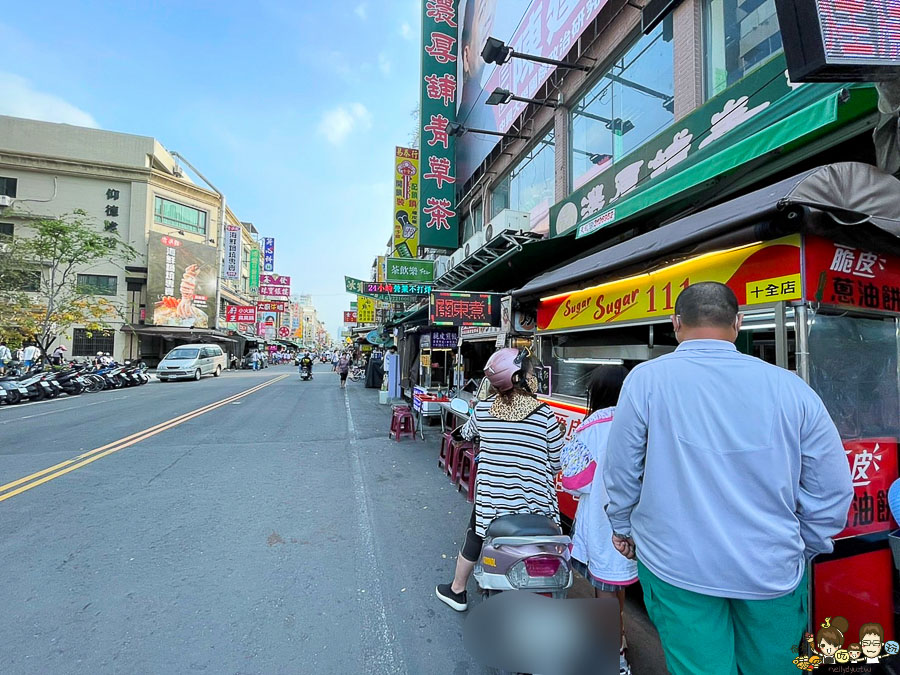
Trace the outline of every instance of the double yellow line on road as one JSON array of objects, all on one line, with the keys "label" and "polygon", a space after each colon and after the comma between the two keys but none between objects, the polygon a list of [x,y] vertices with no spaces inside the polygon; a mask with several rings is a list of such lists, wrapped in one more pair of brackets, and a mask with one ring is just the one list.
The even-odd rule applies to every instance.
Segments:
[{"label": "double yellow line on road", "polygon": [[111,454],[117,452],[213,410],[247,396],[290,376],[288,373],[273,378],[261,384],[229,397],[181,415],[159,424],[108,444],[92,450],[48,468],[0,486],[0,502],[8,499]]}]

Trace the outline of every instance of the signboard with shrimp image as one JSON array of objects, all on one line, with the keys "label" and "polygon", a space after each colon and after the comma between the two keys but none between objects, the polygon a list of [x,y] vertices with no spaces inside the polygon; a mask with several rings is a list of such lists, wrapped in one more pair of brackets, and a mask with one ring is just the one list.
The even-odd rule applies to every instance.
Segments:
[{"label": "signboard with shrimp image", "polygon": [[216,287],[216,248],[156,232],[151,232],[148,249],[148,298],[153,307],[148,322],[153,325],[204,328],[214,327],[214,319]]}]

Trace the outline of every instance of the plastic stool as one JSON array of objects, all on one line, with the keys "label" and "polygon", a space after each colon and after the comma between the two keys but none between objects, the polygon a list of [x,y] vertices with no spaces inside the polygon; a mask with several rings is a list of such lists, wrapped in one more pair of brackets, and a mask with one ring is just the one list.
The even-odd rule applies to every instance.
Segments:
[{"label": "plastic stool", "polygon": [[464,452],[461,459],[459,472],[460,476],[457,486],[457,492],[464,486],[467,491],[467,502],[474,502],[475,486],[475,481],[477,473],[477,464],[475,461],[475,451],[474,447],[469,447]]},{"label": "plastic stool", "polygon": [[453,455],[453,440],[452,431],[443,433],[438,460],[438,467],[444,470],[444,474],[449,474],[452,463]]},{"label": "plastic stool", "polygon": [[392,434],[399,443],[402,434],[407,433],[415,440],[415,421],[412,413],[409,408],[395,408],[393,412],[389,434],[389,439]]},{"label": "plastic stool", "polygon": [[462,460],[465,453],[473,447],[473,442],[463,440],[457,441],[454,440],[452,444],[452,456],[450,476],[450,482],[457,486],[460,480]]}]

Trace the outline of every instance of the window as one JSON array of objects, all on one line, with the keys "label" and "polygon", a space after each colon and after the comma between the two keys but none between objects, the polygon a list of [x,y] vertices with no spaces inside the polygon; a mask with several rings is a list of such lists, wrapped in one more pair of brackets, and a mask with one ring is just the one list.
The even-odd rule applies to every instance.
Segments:
[{"label": "window", "polygon": [[117,295],[117,277],[105,275],[77,274],[77,288],[80,293],[113,296]]},{"label": "window", "polygon": [[706,81],[707,97],[713,97],[742,78],[782,48],[782,42],[776,15],[775,0],[704,0],[704,17],[706,40],[704,50],[706,61]]},{"label": "window", "polygon": [[73,331],[73,341],[72,356],[95,356],[97,352],[112,353],[114,350],[114,332],[99,330],[92,331],[82,328],[75,328]]},{"label": "window", "polygon": [[502,179],[492,192],[491,219],[505,209],[531,213],[531,228],[534,232],[542,227],[549,227],[549,207],[555,200],[555,151],[554,134],[553,129]]},{"label": "window", "polygon": [[155,222],[164,225],[199,234],[207,234],[207,213],[203,211],[156,196],[155,198],[154,217]]},{"label": "window", "polygon": [[17,197],[17,178],[4,177],[0,176],[0,195],[3,195],[11,197]]},{"label": "window", "polygon": [[38,270],[20,270],[15,276],[14,285],[18,291],[27,292],[39,292],[41,285],[41,272]]},{"label": "window", "polygon": [[12,239],[14,234],[14,223],[0,223],[0,240],[6,239],[7,240]]},{"label": "window", "polygon": [[648,35],[644,36],[608,69],[601,78],[572,111],[572,152],[571,159],[573,190],[578,188],[674,122],[674,57],[671,33],[671,15]]}]

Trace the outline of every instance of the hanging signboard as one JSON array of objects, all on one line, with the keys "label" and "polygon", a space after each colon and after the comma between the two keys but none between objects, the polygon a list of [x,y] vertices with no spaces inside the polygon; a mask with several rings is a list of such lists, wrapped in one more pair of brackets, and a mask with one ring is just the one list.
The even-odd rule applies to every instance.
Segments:
[{"label": "hanging signboard", "polygon": [[635,275],[582,290],[558,295],[542,300],[538,307],[538,330],[557,330],[666,316],[672,314],[678,295],[691,284],[703,281],[716,281],[726,284],[734,291],[741,306],[801,299],[800,235],[791,235],[780,239],[699,256],[645,274]]},{"label": "hanging signboard", "polygon": [[[365,287],[365,295],[370,296],[374,294],[391,295],[402,295],[406,296],[413,295],[427,295],[431,293],[432,289],[431,284],[411,284],[389,283],[366,282]],[[384,299],[389,301],[389,297]]]},{"label": "hanging signboard", "polygon": [[260,285],[279,286],[290,286],[291,277],[274,274],[269,274],[263,273],[260,277]]},{"label": "hanging signboard", "polygon": [[274,274],[263,273],[260,276],[259,294],[268,297],[290,297],[290,277]]},{"label": "hanging signboard", "polygon": [[263,272],[272,272],[274,268],[275,242],[275,238],[263,238]]},{"label": "hanging signboard", "polygon": [[458,345],[458,336],[455,330],[449,330],[435,331],[431,333],[431,344],[433,349],[455,349]]},{"label": "hanging signboard", "polygon": [[414,258],[418,255],[419,235],[419,149],[396,147],[395,152],[394,201],[393,208],[394,214],[392,248],[392,252],[403,258]]},{"label": "hanging signboard", "polygon": [[854,495],[848,514],[845,529],[835,537],[839,538],[892,530],[898,527],[891,516],[887,496],[890,486],[898,478],[897,438],[871,438],[870,439],[848,440],[843,442],[845,452],[850,468],[854,491]]},{"label": "hanging signboard", "polygon": [[246,306],[226,305],[225,312],[225,320],[229,323],[256,323],[257,319],[257,306]]},{"label": "hanging signboard", "polygon": [[226,225],[225,250],[225,278],[231,280],[240,279],[241,259],[241,230],[240,226],[230,225]]},{"label": "hanging signboard", "polygon": [[776,10],[791,79],[796,82],[811,81],[860,82],[887,80],[900,75],[900,11],[895,0],[776,0]]},{"label": "hanging signboard", "polygon": [[290,297],[290,286],[272,285],[260,285],[258,294],[267,297]]},{"label": "hanging signboard", "polygon": [[346,325],[350,323],[355,324],[358,322],[357,313],[356,311],[343,311],[343,321]]},{"label": "hanging signboard", "polygon": [[431,293],[430,300],[430,323],[434,325],[463,326],[499,326],[500,320],[500,295],[487,293],[464,293],[437,291]]},{"label": "hanging signboard", "polygon": [[458,27],[457,0],[423,0],[422,38],[422,50],[420,124],[420,150],[421,172],[419,211],[419,246],[455,250],[459,245],[458,223],[456,204],[455,137],[450,134],[450,124],[456,123],[457,93]]},{"label": "hanging signboard", "polygon": [[215,301],[217,282],[216,248],[156,232],[150,232],[148,248],[148,275],[147,290],[149,301],[154,305],[148,323],[159,326],[177,326],[199,328],[213,328],[215,319]]},{"label": "hanging signboard", "polygon": [[386,293],[371,293],[366,290],[371,282],[370,282],[345,276],[345,290],[349,293],[359,296],[365,295],[366,297],[370,297],[377,300],[387,301],[391,301],[391,296]]},{"label": "hanging signboard", "polygon": [[425,282],[429,283],[433,281],[434,277],[434,261],[430,260],[418,260],[399,258],[392,258],[388,257],[386,264],[386,282],[407,282],[420,283]]},{"label": "hanging signboard", "polygon": [[360,324],[370,324],[375,322],[375,301],[370,298],[359,296],[358,301],[357,319]]},{"label": "hanging signboard", "polygon": [[862,249],[841,245],[809,234],[804,241],[807,276],[807,299],[828,304],[849,306],[870,309],[900,312],[900,257],[878,254]]},{"label": "hanging signboard", "polygon": [[287,309],[287,301],[258,301],[256,304],[257,310],[261,312],[285,312]]},{"label": "hanging signboard", "polygon": [[258,248],[253,248],[250,250],[249,263],[250,267],[249,274],[250,274],[249,283],[251,293],[257,293],[258,291],[260,271],[260,252]]}]

